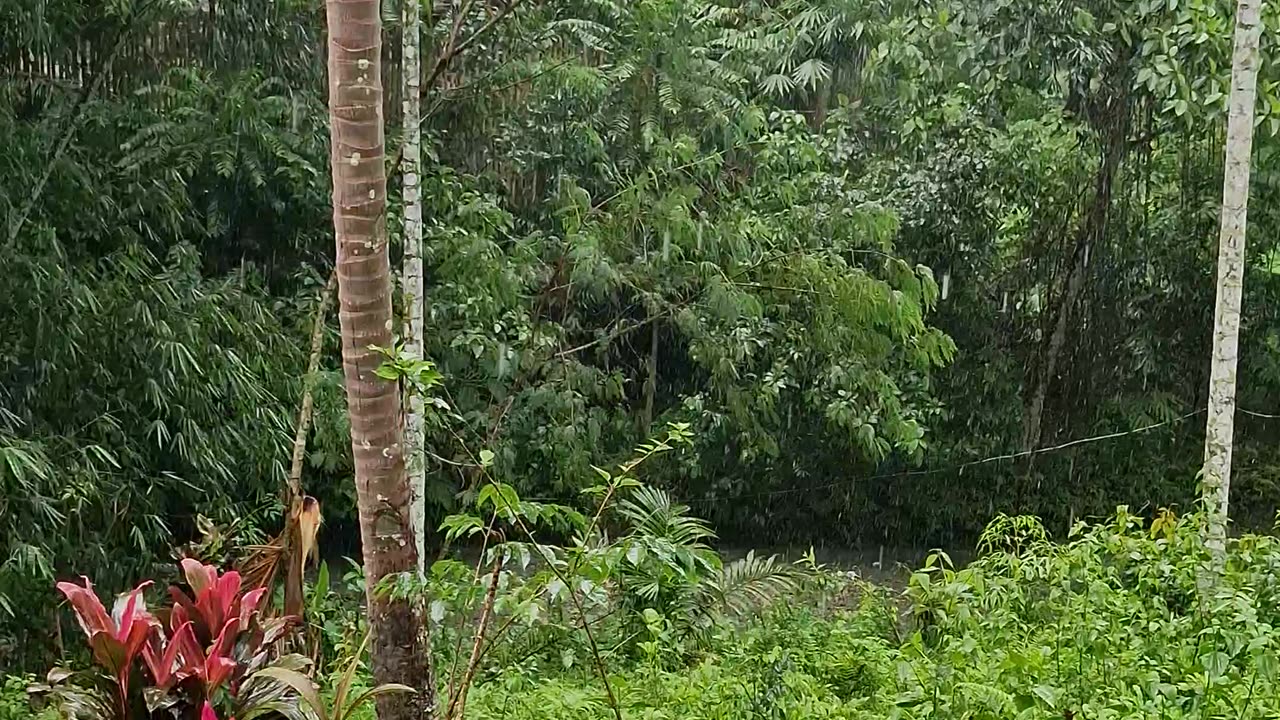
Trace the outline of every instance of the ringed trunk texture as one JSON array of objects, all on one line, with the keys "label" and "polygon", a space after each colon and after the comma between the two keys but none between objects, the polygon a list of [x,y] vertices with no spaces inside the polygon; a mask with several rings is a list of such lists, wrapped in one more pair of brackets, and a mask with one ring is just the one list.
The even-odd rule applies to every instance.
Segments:
[{"label": "ringed trunk texture", "polygon": [[1239,337],[1245,254],[1245,246],[1260,32],[1260,0],[1240,0],[1237,6],[1231,88],[1225,152],[1223,201],[1221,215],[1212,359],[1210,371],[1202,491],[1207,516],[1205,540],[1219,569],[1224,561],[1228,516]]},{"label": "ringed trunk texture", "polygon": [[[398,385],[374,374],[382,359],[370,346],[391,347],[393,326],[391,272],[385,225],[386,186],[381,68],[381,18],[378,0],[327,0],[329,92],[334,219],[337,254],[338,292],[344,371],[350,421],[369,620],[372,633],[371,662],[376,683],[394,682],[423,688],[425,662],[415,615],[408,601],[394,601],[374,589],[386,576],[417,571],[418,559],[410,517],[411,498],[404,465]],[[420,698],[393,693],[377,697],[379,720],[419,720]]]}]

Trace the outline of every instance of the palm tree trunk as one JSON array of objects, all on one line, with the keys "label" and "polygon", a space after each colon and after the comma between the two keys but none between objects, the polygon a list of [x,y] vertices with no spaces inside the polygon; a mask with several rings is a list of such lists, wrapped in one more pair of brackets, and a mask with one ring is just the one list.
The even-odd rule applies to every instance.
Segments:
[{"label": "palm tree trunk", "polygon": [[[329,92],[334,219],[337,254],[338,289],[344,370],[350,420],[369,622],[373,637],[371,652],[373,676],[377,683],[393,682],[423,688],[425,661],[415,616],[409,603],[374,591],[386,576],[417,571],[417,551],[410,519],[411,496],[405,472],[400,420],[400,397],[396,383],[376,376],[380,355],[370,346],[391,347],[393,326],[391,273],[385,225],[386,191],[381,69],[381,18],[378,0],[327,0]],[[393,692],[378,697],[379,720],[418,720],[417,699]]]},{"label": "palm tree trunk", "polygon": [[1219,569],[1224,562],[1231,466],[1238,352],[1248,202],[1260,31],[1260,0],[1239,0],[1237,7],[1230,101],[1225,152],[1224,185],[1220,232],[1212,359],[1210,375],[1202,490],[1207,516],[1205,540]]}]

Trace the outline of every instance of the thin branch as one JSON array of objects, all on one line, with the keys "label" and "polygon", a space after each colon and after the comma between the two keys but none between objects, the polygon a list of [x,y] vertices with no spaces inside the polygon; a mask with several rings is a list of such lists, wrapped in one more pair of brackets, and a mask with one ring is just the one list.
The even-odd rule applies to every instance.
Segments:
[{"label": "thin branch", "polygon": [[[700,299],[711,287],[705,285],[689,299],[674,303],[664,310],[650,315],[646,319],[622,326],[610,333],[591,341],[556,353],[553,357],[558,358],[566,357],[602,344],[607,344],[624,335],[645,327],[656,321],[672,315],[677,311],[691,305]],[[732,284],[736,284],[737,279],[766,264],[805,252],[806,251],[791,251],[768,257],[743,269],[731,276],[727,276],[726,280]]]},{"label": "thin branch", "polygon": [[304,381],[304,390],[295,433],[290,472],[288,478],[289,503],[301,495],[301,482],[307,438],[311,426],[314,403],[313,390],[320,363],[327,307],[337,284],[337,273],[335,268],[322,291],[314,313],[308,365]]},{"label": "thin branch", "polygon": [[[624,720],[606,668],[586,614],[574,586],[545,551],[516,509],[507,504],[500,492],[498,496],[512,515],[517,526],[529,541],[542,560],[565,587],[582,623],[581,627],[588,640],[593,655],[595,667],[604,687],[616,720]],[[456,433],[451,431],[467,453],[472,454]],[[481,469],[491,482],[495,482],[485,469]],[[478,458],[471,459],[478,464]]]},{"label": "thin branch", "polygon": [[[458,668],[461,652],[463,634],[462,630],[466,620],[470,603],[470,599],[459,615],[458,631],[454,651],[447,689],[449,700],[448,708],[452,708],[456,685]],[[497,520],[497,511],[495,510],[484,533],[479,556],[477,560],[473,576],[478,579],[486,550]],[[448,711],[443,720],[450,720]]]},{"label": "thin branch", "polygon": [[[497,94],[522,84],[533,81],[558,69],[574,61],[577,57],[571,57],[526,76],[521,77],[496,87],[490,88],[480,88],[460,97],[454,97],[444,96],[438,99],[432,107],[424,116],[424,120],[435,116],[448,100],[457,103],[466,102],[480,96]],[[469,84],[452,89],[453,93],[470,87],[474,84]]]},{"label": "thin branch", "polygon": [[567,578],[544,553],[530,530],[520,517],[516,516],[517,523],[552,571],[565,586],[582,623],[582,629],[587,638],[597,671],[601,679],[616,720],[623,720],[622,713],[608,676],[607,670],[600,652],[585,611],[574,587]]},{"label": "thin branch", "polygon": [[[474,0],[466,0],[455,16],[448,40],[446,42],[446,49],[434,66],[433,70],[426,83],[422,84],[420,94],[425,95],[431,92],[440,76],[452,61],[478,40],[481,35],[488,32],[521,1],[514,0],[505,6],[472,35],[459,43],[457,39],[466,17]],[[392,159],[388,172],[389,176],[397,175],[403,159],[404,147],[401,143]],[[423,124],[439,110],[439,103],[421,117],[418,125]]]},{"label": "thin branch", "polygon": [[765,290],[813,295],[820,295],[824,294],[811,289],[782,286],[778,286],[756,283],[733,283],[735,286],[740,287]]},{"label": "thin branch", "polygon": [[519,4],[520,0],[512,0],[502,7],[495,14],[488,18],[482,26],[464,40],[458,43],[458,36],[472,1],[467,0],[457,15],[446,46],[446,50],[437,61],[424,88],[424,92],[433,87],[436,81],[448,68],[454,59],[463,54],[470,47],[490,31]]},{"label": "thin branch", "polygon": [[[506,666],[518,665],[545,649],[555,641],[554,637],[541,642],[529,649],[513,662],[507,661]],[[482,653],[482,659],[495,646],[497,641],[514,623],[518,616],[512,615],[496,633],[491,641],[487,643]],[[621,611],[621,607],[617,605],[612,609],[590,621],[591,626],[597,626]],[[482,677],[480,682],[488,682],[502,673],[504,669],[499,669]],[[531,630],[527,630],[511,642],[513,643],[523,638],[529,634]]]},{"label": "thin branch", "polygon": [[[591,208],[592,213],[596,212],[614,200],[628,192],[638,187],[647,177],[633,182],[595,204]],[[713,153],[703,156],[697,160],[691,161],[671,169],[669,172],[673,174],[683,170],[690,169],[706,162],[720,158],[724,155],[725,150],[720,150]]]},{"label": "thin branch", "polygon": [[479,467],[470,463],[454,461],[439,455],[429,450],[424,450],[425,454],[440,463],[456,467],[469,469]]},{"label": "thin branch", "polygon": [[480,660],[485,635],[495,602],[503,561],[503,554],[499,548],[494,547],[495,557],[485,598],[482,607],[468,664],[461,681],[450,700],[450,704],[445,714],[445,720],[453,720],[455,708],[458,719],[465,717],[466,698]]},{"label": "thin branch", "polygon": [[431,88],[439,75],[436,70],[446,58],[451,58],[454,53],[458,38],[462,28],[473,4],[473,0],[465,0],[454,15],[453,22],[450,32],[445,44],[444,50],[432,69],[432,74],[424,88]]},{"label": "thin branch", "polygon": [[[922,476],[954,471],[962,471],[968,468],[1006,460],[1014,460],[1033,455],[1042,455],[1081,445],[1094,443],[1142,433],[1181,422],[1207,412],[1205,407],[1171,419],[1150,424],[1129,430],[1082,438],[1035,450],[1027,450],[992,456],[944,467],[843,479],[839,481],[809,486],[788,488],[742,495],[733,495],[734,499],[769,497],[823,490],[874,480]],[[690,504],[712,502],[711,497],[690,500]]]}]

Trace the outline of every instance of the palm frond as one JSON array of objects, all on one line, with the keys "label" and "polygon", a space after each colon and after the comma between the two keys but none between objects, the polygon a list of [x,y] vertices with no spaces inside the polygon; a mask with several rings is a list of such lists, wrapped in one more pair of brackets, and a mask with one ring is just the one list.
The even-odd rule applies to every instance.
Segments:
[{"label": "palm frond", "polygon": [[705,591],[714,604],[731,615],[741,615],[769,604],[788,593],[794,592],[797,587],[796,571],[777,556],[759,557],[752,550],[746,557],[724,565],[718,574],[707,581]]},{"label": "palm frond", "polygon": [[634,490],[631,497],[619,503],[619,513],[628,520],[637,535],[651,539],[658,539],[693,549],[703,549],[707,547],[704,541],[712,539],[716,536],[706,522],[698,518],[688,515],[689,507],[674,502],[668,493],[660,489],[644,486]]}]

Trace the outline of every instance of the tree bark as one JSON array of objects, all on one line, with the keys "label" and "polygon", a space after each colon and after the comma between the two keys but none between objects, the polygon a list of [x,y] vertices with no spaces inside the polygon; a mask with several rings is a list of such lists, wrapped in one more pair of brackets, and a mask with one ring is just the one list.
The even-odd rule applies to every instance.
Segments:
[{"label": "tree bark", "polygon": [[[425,359],[423,298],[424,282],[421,250],[422,234],[422,204],[420,190],[421,145],[420,50],[420,0],[403,0],[402,70],[403,90],[403,132],[402,185],[404,209],[403,228],[403,288],[405,308],[404,346],[407,354]],[[420,548],[418,566],[419,574],[425,574],[426,540],[425,511],[425,470],[423,397],[407,382],[404,388],[406,410],[406,454],[413,500],[411,507],[416,544]]]},{"label": "tree bark", "polygon": [[[378,0],[327,0],[329,93],[334,219],[344,371],[350,420],[369,623],[372,632],[371,661],[374,680],[424,688],[425,664],[416,617],[408,601],[391,599],[376,588],[389,575],[417,572],[417,553],[410,517],[411,495],[405,473],[400,412],[400,395],[396,384],[375,375],[381,356],[370,346],[391,347],[393,326],[391,269],[385,227],[386,187],[381,67],[381,18]],[[419,720],[421,698],[392,693],[377,697],[379,720]]]},{"label": "tree bark", "polygon": [[[422,254],[421,142],[421,0],[403,0],[401,61],[403,142],[402,146],[403,240],[404,244],[402,284],[405,310],[404,345],[408,354],[425,359],[424,297],[425,291]],[[424,401],[417,388],[406,382],[403,388],[406,416],[406,454],[411,496],[410,516],[418,555],[417,568],[420,580],[425,578],[427,569],[426,482]],[[420,718],[434,717],[435,685],[431,649],[429,598],[421,594],[415,600],[414,608],[419,626],[420,642],[426,657],[420,711]]]},{"label": "tree bark", "polygon": [[1219,245],[1212,359],[1210,373],[1204,461],[1202,476],[1202,495],[1206,510],[1205,541],[1213,556],[1215,566],[1220,568],[1225,560],[1238,353],[1248,203],[1259,41],[1261,29],[1259,0],[1239,0],[1237,7],[1228,122],[1225,149],[1224,183]]}]

